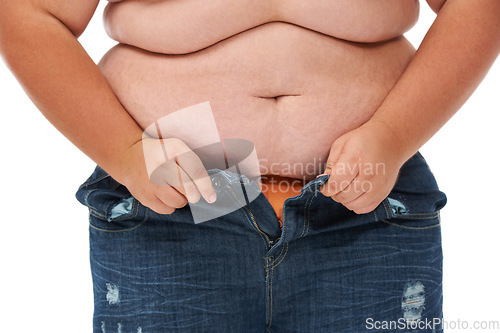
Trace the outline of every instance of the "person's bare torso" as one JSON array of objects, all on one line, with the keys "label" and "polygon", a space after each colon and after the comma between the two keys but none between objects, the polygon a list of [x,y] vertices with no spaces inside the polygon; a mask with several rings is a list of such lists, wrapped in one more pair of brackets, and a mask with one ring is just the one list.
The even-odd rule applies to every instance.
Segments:
[{"label": "person's bare torso", "polygon": [[325,162],[331,145],[337,137],[367,121],[375,111],[401,74],[414,53],[414,47],[401,35],[417,21],[419,0],[338,0],[334,1],[272,0],[261,1],[249,0],[125,0],[108,4],[105,14],[105,23],[110,36],[121,43],[108,52],[100,63],[100,67],[122,104],[141,127],[145,128],[155,121],[176,110],[206,101],[210,102],[221,138],[241,138],[254,142],[263,173],[310,179],[314,175],[293,166]]}]

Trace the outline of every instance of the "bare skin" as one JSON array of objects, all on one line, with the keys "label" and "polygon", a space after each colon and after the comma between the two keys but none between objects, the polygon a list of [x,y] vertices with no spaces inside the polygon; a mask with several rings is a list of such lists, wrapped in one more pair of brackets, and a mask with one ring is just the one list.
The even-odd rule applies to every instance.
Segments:
[{"label": "bare skin", "polygon": [[[385,163],[387,173],[367,177],[374,185],[372,190],[363,192],[348,186],[364,179],[365,174],[358,169],[349,174],[333,174],[322,192],[358,213],[368,212],[381,202],[393,186],[400,166],[456,112],[477,86],[500,51],[500,3],[496,0],[471,1],[467,0],[441,1],[428,1],[434,10],[440,10],[436,21],[415,56],[411,58],[413,50],[400,38],[370,47],[341,42],[325,35],[371,43],[395,37],[411,25],[413,20],[376,27],[371,20],[370,25],[376,33],[349,37],[354,18],[360,17],[359,24],[383,14],[375,12],[363,17],[361,11],[346,11],[339,18],[348,18],[349,28],[326,30],[324,23],[341,21],[311,18],[300,2],[286,2],[287,6],[279,7],[280,2],[270,2],[272,8],[264,8],[262,12],[271,12],[271,17],[238,17],[235,21],[250,30],[233,37],[225,31],[214,29],[210,35],[195,34],[200,37],[192,47],[196,50],[201,45],[209,47],[203,51],[176,58],[179,64],[199,55],[206,58],[195,64],[202,70],[210,67],[205,61],[218,58],[217,49],[238,55],[236,45],[245,39],[269,43],[268,49],[261,50],[253,45],[240,61],[242,72],[254,85],[235,84],[234,91],[242,96],[258,96],[247,99],[246,103],[248,116],[257,115],[254,131],[262,130],[262,119],[276,127],[269,117],[290,111],[291,117],[286,117],[294,131],[283,126],[266,154],[264,147],[270,144],[249,132],[237,132],[262,146],[263,156],[279,154],[277,160],[303,163],[315,156],[328,157],[330,164]],[[20,0],[16,2],[0,1],[0,51],[36,105],[59,130],[116,179],[125,185],[138,200],[158,213],[170,213],[187,202],[185,196],[195,200],[198,193],[208,200],[214,194],[206,179],[197,183],[190,197],[186,188],[151,185],[144,164],[142,134],[142,127],[157,115],[140,112],[141,96],[125,101],[126,87],[120,87],[113,79],[113,66],[117,65],[116,59],[132,59],[127,71],[138,74],[151,55],[130,47],[120,47],[108,55],[108,64],[102,63],[103,72],[107,74],[111,87],[75,39],[84,29],[98,1],[94,0],[67,3],[59,0]],[[238,103],[227,106],[221,93],[198,87],[193,93],[203,100],[218,100],[215,113],[224,136],[232,136],[231,127],[224,122]],[[273,64],[265,56],[257,63],[268,72],[249,72],[251,62],[260,51],[272,52],[275,44],[295,52]],[[386,77],[374,77],[376,88],[370,87],[364,77],[379,67],[369,64],[377,55]],[[185,53],[195,51],[186,44],[159,43],[165,47],[155,52]],[[308,143],[303,136],[294,137],[303,119],[313,123],[310,128],[315,137]],[[160,29],[153,34],[145,24],[146,30],[132,29],[140,35],[152,37],[143,46],[151,51]],[[193,165],[179,165],[193,180],[203,173],[196,160]],[[362,100],[353,99],[337,92],[348,83],[361,80],[359,87],[354,83],[349,91]],[[160,72],[174,71],[170,56],[155,56],[161,59]],[[310,29],[301,28],[285,23],[271,23],[252,29],[251,23],[263,24],[275,17]],[[328,69],[326,74],[319,68],[307,64],[306,60],[315,59]],[[115,97],[123,90],[124,105],[137,121],[138,125]],[[168,147],[183,151],[182,142],[169,140]],[[267,100],[271,97],[293,94],[293,88],[302,96],[287,96],[277,101]],[[236,82],[238,74],[228,73],[223,79]],[[114,31],[116,38],[128,38],[126,29],[119,29],[123,35]],[[186,95],[176,106],[187,106],[190,101]],[[284,83],[266,85],[285,75]],[[375,22],[385,22],[396,16],[388,15]],[[401,29],[395,32],[383,29],[396,25]],[[286,31],[291,38],[272,36]],[[311,77],[304,75],[298,81],[292,78],[311,71]],[[217,62],[219,70],[231,60]],[[300,67],[294,74],[286,64]],[[273,76],[273,69],[277,68],[284,72]],[[188,31],[176,30],[176,35],[181,36]],[[270,75],[271,80],[261,80],[262,75]],[[196,84],[189,79],[178,84]],[[256,111],[263,105],[268,105],[266,111]],[[222,38],[228,38],[224,42],[210,46]],[[316,111],[305,117],[308,108]],[[322,6],[316,13],[327,13]],[[303,43],[310,43],[308,48],[300,48]],[[331,75],[341,70],[343,75]],[[362,1],[348,2],[360,5]],[[274,52],[281,55],[277,47]]]},{"label": "bare skin", "polygon": [[[265,178],[269,174],[306,179],[312,179],[322,170],[332,143],[340,136],[366,122],[373,114],[412,58],[415,50],[402,34],[414,24],[418,16],[418,1],[341,1],[333,4],[328,0],[304,7],[300,1],[271,2],[239,1],[216,1],[205,7],[199,0],[178,2],[166,1],[149,2],[126,0],[108,4],[105,13],[106,30],[110,36],[122,43],[108,52],[99,65],[122,105],[143,129],[172,112],[205,101],[210,101],[221,139],[233,138],[246,139],[255,145],[261,173]],[[174,137],[188,142],[192,138],[166,133],[165,137]],[[353,30],[352,20],[358,23]],[[191,202],[199,197],[194,193]]]},{"label": "bare skin", "polygon": [[[448,1],[428,1],[434,9],[440,9],[436,19],[406,70],[370,120],[358,128],[338,138],[332,146],[328,160],[333,167],[332,176],[322,192],[357,213],[366,213],[371,211],[388,195],[396,180],[400,167],[454,115],[472,94],[500,53],[500,1],[488,1],[472,2],[464,0]],[[365,165],[376,165],[377,163],[387,165],[384,173],[372,174],[367,172]],[[340,173],[335,172],[336,165],[354,165],[362,166],[352,172]],[[355,185],[367,181],[374,185],[367,191]]]},{"label": "bare skin", "polygon": [[[373,114],[401,74],[414,53],[414,49],[405,38],[397,38],[383,43],[357,44],[344,41],[290,24],[275,22],[262,25],[224,40],[217,44],[191,54],[176,56],[161,55],[121,44],[110,51],[100,63],[101,69],[121,103],[143,129],[171,112],[205,101],[210,101],[221,139],[232,138],[247,139],[255,144],[262,174],[274,173],[283,176],[312,179],[317,175],[326,161],[331,144],[341,135],[365,123]],[[315,163],[314,172],[302,174],[296,166]],[[189,137],[177,137],[186,141]]]}]

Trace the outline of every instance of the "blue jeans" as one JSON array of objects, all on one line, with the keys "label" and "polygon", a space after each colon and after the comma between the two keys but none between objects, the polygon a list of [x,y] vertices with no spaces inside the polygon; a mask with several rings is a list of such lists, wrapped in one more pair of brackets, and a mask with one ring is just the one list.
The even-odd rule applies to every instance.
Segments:
[{"label": "blue jeans", "polygon": [[[99,167],[79,189],[76,196],[90,211],[90,255],[94,292],[94,332],[147,333],[162,332],[443,332],[439,323],[442,317],[442,255],[439,210],[446,204],[446,195],[438,189],[434,178],[423,157],[418,152],[402,167],[396,184],[389,196],[373,212],[358,215],[320,193],[319,186],[327,181],[328,175],[320,176],[303,187],[300,195],[287,199],[284,206],[283,231],[279,226],[274,210],[262,193],[249,203],[227,214],[195,225],[188,205],[169,215],[160,215],[140,204],[127,190]],[[260,191],[256,183],[239,174],[218,170],[209,170],[221,207],[235,205],[234,189],[244,187],[246,191]],[[215,210],[201,199],[199,206]]]}]

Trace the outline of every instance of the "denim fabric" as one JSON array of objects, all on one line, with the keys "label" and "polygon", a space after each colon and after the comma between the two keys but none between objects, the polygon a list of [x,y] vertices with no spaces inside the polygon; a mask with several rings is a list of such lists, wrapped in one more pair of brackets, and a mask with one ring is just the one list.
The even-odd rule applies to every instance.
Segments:
[{"label": "denim fabric", "polygon": [[[76,198],[90,209],[90,257],[94,291],[94,332],[135,332],[370,332],[442,332],[441,325],[430,325],[442,318],[442,255],[439,210],[446,204],[446,196],[438,188],[432,173],[421,155],[417,153],[401,169],[397,182],[389,196],[373,212],[358,215],[320,193],[319,189],[328,179],[327,175],[319,177],[305,185],[298,196],[287,199],[284,205],[283,231],[279,226],[275,212],[263,194],[241,207],[215,219],[195,225],[188,205],[167,216],[158,214],[139,203],[126,189],[97,166],[94,173],[78,190]],[[214,169],[208,171],[218,195],[217,205],[209,205],[202,199],[198,205],[203,209],[222,209],[241,204],[234,190],[260,191],[255,182],[235,173]],[[392,329],[405,323],[413,323],[417,329]]]}]

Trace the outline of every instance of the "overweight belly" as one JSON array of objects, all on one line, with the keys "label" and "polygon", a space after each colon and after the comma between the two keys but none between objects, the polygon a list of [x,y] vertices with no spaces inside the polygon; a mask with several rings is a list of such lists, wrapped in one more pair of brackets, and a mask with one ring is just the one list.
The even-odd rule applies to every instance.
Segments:
[{"label": "overweight belly", "polygon": [[[184,55],[168,55],[153,53],[122,44],[117,45],[106,54],[99,65],[122,104],[143,129],[165,116],[177,110],[206,101],[210,102],[215,120],[221,139],[235,138],[249,140],[254,144],[263,172],[298,178],[313,178],[316,172],[307,172],[303,166],[319,165],[325,162],[331,145],[340,135],[363,124],[370,118],[397,80],[413,55],[414,50],[410,43],[402,37],[383,43],[367,44],[347,42],[290,24],[273,22],[248,30],[200,51]],[[319,167],[307,169],[318,171]]]}]

